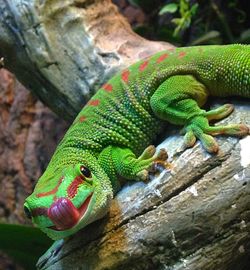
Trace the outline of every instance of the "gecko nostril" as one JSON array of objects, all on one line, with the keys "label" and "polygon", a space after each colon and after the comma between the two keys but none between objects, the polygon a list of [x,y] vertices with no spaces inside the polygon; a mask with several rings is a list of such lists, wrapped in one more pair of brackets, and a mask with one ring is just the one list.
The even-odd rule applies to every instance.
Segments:
[{"label": "gecko nostril", "polygon": [[24,212],[27,218],[30,219],[32,218],[31,212],[29,208],[28,207],[24,205]]}]

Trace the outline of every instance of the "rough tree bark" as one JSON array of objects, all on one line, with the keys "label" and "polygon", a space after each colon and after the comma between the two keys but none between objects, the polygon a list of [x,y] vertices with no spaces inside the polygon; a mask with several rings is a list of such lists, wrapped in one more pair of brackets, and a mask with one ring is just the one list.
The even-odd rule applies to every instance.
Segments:
[{"label": "rough tree bark", "polygon": [[[114,200],[108,217],[93,224],[66,241],[62,249],[43,266],[47,269],[71,269],[73,263],[75,269],[236,269],[245,269],[249,263],[250,247],[250,159],[249,155],[250,137],[240,140],[229,138],[219,138],[221,150],[217,156],[208,155],[198,145],[193,149],[182,152],[178,150],[182,139],[172,127],[166,134],[170,137],[164,145],[168,150],[174,167],[171,172],[164,172],[148,184],[137,183],[124,188]],[[128,24],[109,0],[104,0],[43,0],[0,0],[0,55],[5,57],[6,68],[15,73],[19,80],[56,113],[66,120],[71,120],[97,88],[115,72],[143,57],[172,45],[164,43],[148,41],[133,33]],[[236,112],[224,122],[245,122],[249,124],[250,107],[241,100],[237,102]],[[3,169],[10,169],[10,164],[5,164]],[[30,130],[31,136],[36,131]]]},{"label": "rough tree bark", "polygon": [[[60,138],[68,125],[65,121],[61,120],[40,102],[17,81],[12,74],[5,70],[0,70],[0,222],[17,223],[27,223],[27,219],[24,218],[23,209],[23,204],[24,200],[31,192],[37,179],[41,174],[45,168]],[[20,269],[18,268],[13,268],[13,264],[0,254],[0,269]]]}]

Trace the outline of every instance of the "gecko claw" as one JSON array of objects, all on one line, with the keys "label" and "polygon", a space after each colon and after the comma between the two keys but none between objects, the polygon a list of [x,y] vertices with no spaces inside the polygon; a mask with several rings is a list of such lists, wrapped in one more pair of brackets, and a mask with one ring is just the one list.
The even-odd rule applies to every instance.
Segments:
[{"label": "gecko claw", "polygon": [[156,151],[156,149],[154,145],[149,145],[143,152],[138,159],[139,160],[144,160],[149,159],[153,157]]},{"label": "gecko claw", "polygon": [[158,153],[157,156],[156,163],[157,161],[157,160],[162,161],[166,161],[168,159],[168,155],[167,151],[163,148],[161,148]]},{"label": "gecko claw", "polygon": [[137,178],[141,181],[145,182],[149,181],[150,177],[149,179],[149,171],[146,169],[143,170],[138,173],[137,174]]},{"label": "gecko claw", "polygon": [[167,151],[163,148],[161,149],[160,149],[156,156],[154,161],[150,169],[150,173],[153,174],[159,173],[160,172],[166,169],[171,171],[172,167],[171,163],[167,161],[168,157]]},{"label": "gecko claw", "polygon": [[166,169],[170,170],[171,168],[170,164],[167,160],[168,156],[167,151],[164,149],[160,149],[156,154],[156,148],[152,145],[151,145],[145,149],[140,157],[138,158],[137,162],[139,162],[138,164],[139,170],[136,175],[136,179],[140,181],[148,181],[156,174]]}]

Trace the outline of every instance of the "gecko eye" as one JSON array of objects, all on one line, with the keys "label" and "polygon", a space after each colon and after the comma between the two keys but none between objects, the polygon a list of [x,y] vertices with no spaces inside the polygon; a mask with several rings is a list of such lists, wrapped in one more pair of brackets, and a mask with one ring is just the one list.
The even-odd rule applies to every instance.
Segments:
[{"label": "gecko eye", "polygon": [[24,206],[24,212],[27,218],[29,219],[33,218],[32,217],[31,213],[28,207],[26,206]]},{"label": "gecko eye", "polygon": [[88,178],[92,177],[91,176],[91,171],[86,167],[82,165],[81,167],[80,165],[80,171],[83,175],[84,176]]}]

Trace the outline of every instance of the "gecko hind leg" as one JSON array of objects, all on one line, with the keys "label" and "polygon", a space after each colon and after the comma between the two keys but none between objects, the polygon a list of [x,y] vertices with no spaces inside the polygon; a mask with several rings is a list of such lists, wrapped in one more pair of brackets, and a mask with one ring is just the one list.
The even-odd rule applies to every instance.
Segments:
[{"label": "gecko hind leg", "polygon": [[198,138],[206,150],[211,153],[216,153],[219,149],[218,145],[213,136],[217,135],[244,136],[250,132],[247,126],[243,124],[235,124],[212,126],[209,123],[210,120],[219,120],[228,116],[233,110],[233,105],[226,104],[216,109],[206,111],[200,108],[206,101],[208,92],[205,86],[190,75],[179,75],[177,76],[173,76],[169,78],[161,84],[152,96],[150,101],[151,107],[155,114],[160,118],[170,122],[171,123],[184,126],[183,130],[185,134],[184,139],[184,147],[192,147]]}]

